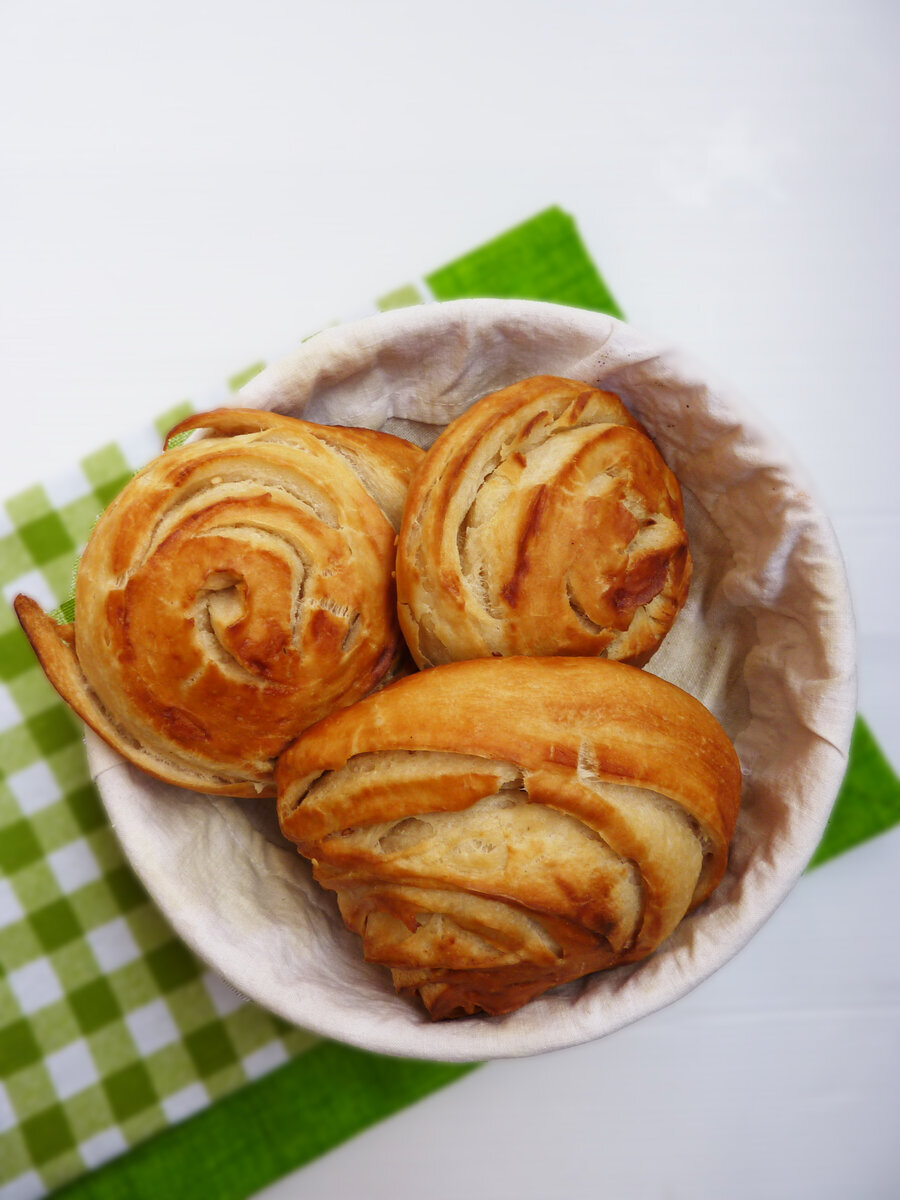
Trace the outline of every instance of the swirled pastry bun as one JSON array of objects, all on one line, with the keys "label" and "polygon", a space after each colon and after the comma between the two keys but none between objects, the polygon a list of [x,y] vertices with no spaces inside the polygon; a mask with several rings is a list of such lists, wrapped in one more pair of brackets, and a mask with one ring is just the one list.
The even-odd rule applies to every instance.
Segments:
[{"label": "swirled pastry bun", "polygon": [[713,715],[686,692],[637,668],[596,658],[512,658],[459,662],[410,676],[307,730],[280,758],[276,772],[280,827],[312,864],[316,881],[335,892],[345,924],[362,938],[366,959],[390,968],[399,993],[419,996],[434,1019],[474,1013],[505,1014],[548,989],[602,968],[638,960],[651,953],[722,879],[739,806],[741,774],[734,748]]},{"label": "swirled pastry bun", "polygon": [[659,645],[687,597],[691,567],[680,486],[643,430],[616,396],[573,380],[544,376],[527,379],[477,401],[445,429],[429,450],[411,485],[398,544],[397,583],[400,620],[409,647],[419,667],[494,655],[596,655],[643,665]]},{"label": "swirled pastry bun", "polygon": [[78,566],[75,625],[60,626],[27,597],[19,596],[15,609],[49,679],[79,716],[127,759],[162,780],[197,790],[233,796],[274,795],[273,760],[298,733],[337,707],[358,700],[384,681],[402,650],[392,577],[395,535],[410,475],[423,452],[403,440],[374,431],[320,426],[266,412],[223,409],[189,418],[168,436],[203,428],[208,435],[163,453],[134,477],[99,520]]}]

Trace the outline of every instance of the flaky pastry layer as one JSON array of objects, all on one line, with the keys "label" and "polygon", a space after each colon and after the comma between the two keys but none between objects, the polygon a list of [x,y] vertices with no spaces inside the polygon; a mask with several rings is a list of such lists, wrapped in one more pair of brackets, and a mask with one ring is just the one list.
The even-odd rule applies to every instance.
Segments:
[{"label": "flaky pastry layer", "polygon": [[573,380],[540,375],[481,398],[443,431],[426,455],[411,485],[398,544],[397,578],[399,613],[404,634],[419,667],[492,655],[596,655],[643,665],[665,636],[687,596],[691,567],[680,486],[651,441],[617,396]]},{"label": "flaky pastry layer", "polygon": [[734,749],[715,717],[686,692],[636,668],[602,659],[509,657],[444,665],[406,678],[308,729],[280,758],[276,774],[280,827],[310,862],[317,882],[336,893],[343,920],[362,939],[366,959],[390,968],[398,991],[419,997],[434,1019],[475,1013],[506,1014],[553,986],[650,954],[722,880],[740,801],[741,771]]},{"label": "flaky pastry layer", "polygon": [[354,702],[382,683],[401,655],[402,641],[395,614],[394,541],[410,477],[423,452],[399,438],[369,430],[321,426],[257,410],[222,409],[188,418],[168,436],[202,429],[207,435],[162,454],[136,475],[99,519],[78,567],[75,625],[60,626],[27,597],[19,596],[15,609],[50,681],[72,708],[116,750],[154,776],[186,788],[234,796],[272,795],[274,758],[299,732],[338,706]]}]

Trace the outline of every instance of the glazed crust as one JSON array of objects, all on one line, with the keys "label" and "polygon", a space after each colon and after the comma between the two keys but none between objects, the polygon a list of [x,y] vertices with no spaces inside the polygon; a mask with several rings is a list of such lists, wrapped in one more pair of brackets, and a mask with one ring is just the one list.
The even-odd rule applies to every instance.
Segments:
[{"label": "glazed crust", "polygon": [[506,1014],[548,989],[593,971],[643,958],[667,938],[687,912],[707,898],[722,878],[739,806],[741,774],[735,751],[718,722],[697,700],[673,685],[631,666],[599,659],[512,657],[455,663],[412,675],[309,729],[281,756],[276,773],[280,827],[312,864],[317,882],[336,892],[343,919],[363,940],[366,959],[390,968],[398,991],[418,996],[435,1019],[473,1013]]},{"label": "glazed crust", "polygon": [[691,567],[680,486],[649,438],[616,396],[573,380],[540,375],[480,399],[443,431],[427,454],[411,485],[398,544],[397,583],[400,621],[407,642],[419,667],[494,655],[595,655],[643,665],[657,648],[687,597]]},{"label": "glazed crust", "polygon": [[27,597],[18,597],[15,609],[50,681],[81,718],[129,760],[162,780],[197,790],[233,796],[274,795],[273,759],[299,732],[338,706],[353,703],[382,683],[396,665],[402,648],[392,577],[394,542],[409,479],[423,452],[400,439],[373,431],[320,426],[261,411],[225,409],[190,417],[168,436],[204,429],[207,436],[165,452],[137,474],[101,517],[78,566],[75,626],[60,626]]}]

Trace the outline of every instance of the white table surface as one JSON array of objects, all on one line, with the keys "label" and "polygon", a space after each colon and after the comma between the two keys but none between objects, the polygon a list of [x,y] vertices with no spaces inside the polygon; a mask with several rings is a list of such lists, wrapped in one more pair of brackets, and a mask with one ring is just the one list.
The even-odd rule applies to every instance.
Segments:
[{"label": "white table surface", "polygon": [[[855,598],[860,645],[860,707],[895,764],[900,762],[900,642],[894,613],[900,582],[896,357],[900,247],[897,222],[900,10],[886,2],[612,4],[584,2],[330,3],[165,1],[151,5],[7,1],[0,8],[0,378],[2,490],[7,496],[268,351],[443,263],[553,202],[569,210],[632,323],[680,342],[730,380],[776,425],[806,465],[842,542]],[[538,1058],[490,1064],[267,1190],[267,1198],[581,1198],[881,1198],[900,1194],[900,938],[900,829],[806,876],[761,933],[730,965],[682,1002],[600,1043]]]}]

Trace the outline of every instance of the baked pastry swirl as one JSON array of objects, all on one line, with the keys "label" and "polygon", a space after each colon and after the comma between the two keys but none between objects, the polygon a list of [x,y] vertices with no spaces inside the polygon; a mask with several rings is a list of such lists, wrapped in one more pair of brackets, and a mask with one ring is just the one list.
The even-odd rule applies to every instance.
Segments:
[{"label": "baked pastry swirl", "polygon": [[398,544],[397,581],[400,624],[418,666],[496,655],[596,655],[643,665],[658,647],[688,595],[691,567],[680,486],[645,433],[616,396],[573,380],[540,375],[480,399],[445,429],[430,449],[411,486]]},{"label": "baked pastry swirl", "polygon": [[187,788],[232,796],[274,795],[273,759],[298,733],[339,705],[351,704],[385,681],[402,649],[392,576],[395,538],[409,478],[423,451],[399,438],[369,430],[319,426],[264,411],[225,409],[190,417],[168,435],[203,429],[208,435],[162,454],[136,475],[101,517],[83,554],[77,574],[75,625],[60,626],[27,597],[17,597],[16,611],[50,681],[78,715],[126,758],[156,777]]},{"label": "baked pastry swirl", "polygon": [[643,959],[671,934],[685,914],[707,898],[722,878],[739,805],[741,774],[736,754],[721,726],[703,705],[679,688],[634,667],[595,658],[512,658],[460,662],[410,676],[307,730],[280,758],[276,772],[280,828],[312,863],[315,880],[335,893],[346,926],[362,938],[366,959],[390,968],[399,993],[419,996],[434,1019],[475,1013],[506,1014],[548,989],[602,968]]}]

